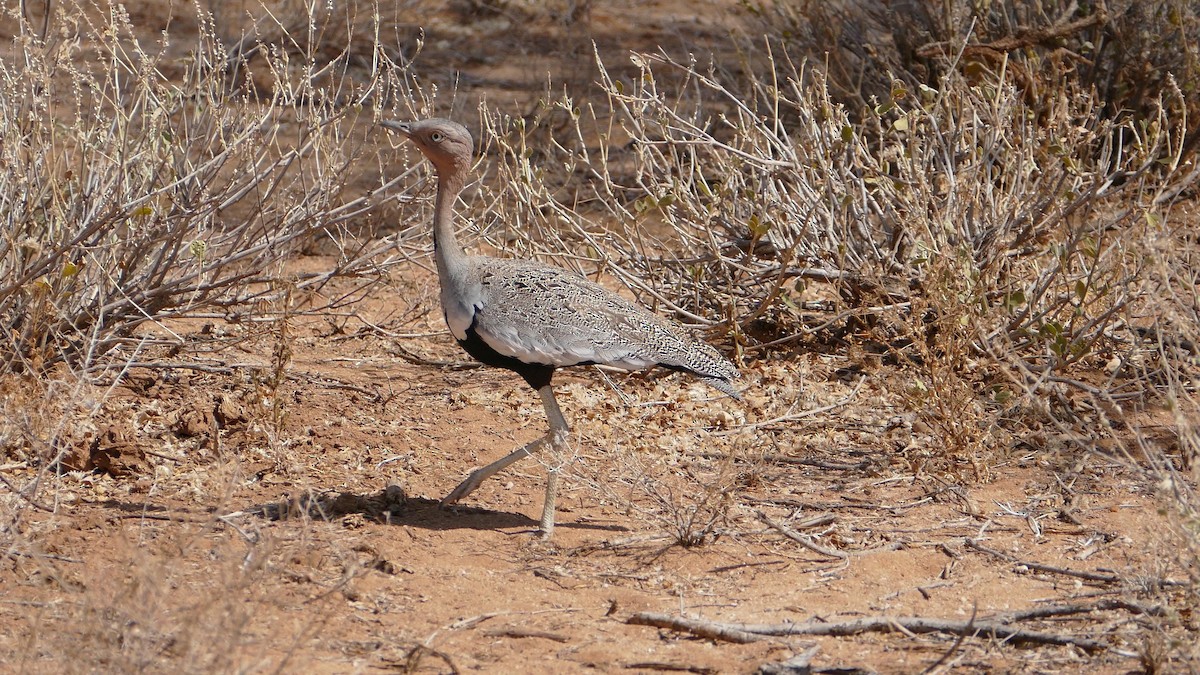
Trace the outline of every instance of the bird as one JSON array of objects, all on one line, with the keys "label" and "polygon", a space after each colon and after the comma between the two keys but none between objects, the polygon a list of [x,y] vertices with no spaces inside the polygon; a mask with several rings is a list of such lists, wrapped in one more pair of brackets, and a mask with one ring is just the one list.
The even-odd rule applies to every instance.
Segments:
[{"label": "bird", "polygon": [[[549,444],[555,458],[565,458],[570,429],[556,399],[551,382],[556,369],[584,365],[606,365],[632,371],[657,366],[688,373],[733,399],[742,399],[732,382],[741,376],[736,366],[715,348],[693,336],[688,330],[573,272],[533,261],[466,254],[455,235],[454,206],[470,175],[474,148],[471,133],[458,122],[437,118],[409,122],[384,119],[379,123],[411,142],[433,166],[437,180],[432,230],[443,317],[456,342],[472,357],[485,365],[512,370],[539,394],[550,427],[546,435],[473,472],[440,502],[443,508],[455,504],[478,488],[486,479]],[[539,528],[543,538],[549,539],[553,531],[560,466],[549,467]]]}]

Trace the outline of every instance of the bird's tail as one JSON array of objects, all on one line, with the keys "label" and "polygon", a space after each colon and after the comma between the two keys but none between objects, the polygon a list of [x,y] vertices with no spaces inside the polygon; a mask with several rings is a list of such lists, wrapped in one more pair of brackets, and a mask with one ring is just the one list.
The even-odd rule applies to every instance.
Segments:
[{"label": "bird's tail", "polygon": [[697,378],[706,384],[739,401],[743,400],[741,395],[729,380],[718,377],[706,376],[701,375]]}]

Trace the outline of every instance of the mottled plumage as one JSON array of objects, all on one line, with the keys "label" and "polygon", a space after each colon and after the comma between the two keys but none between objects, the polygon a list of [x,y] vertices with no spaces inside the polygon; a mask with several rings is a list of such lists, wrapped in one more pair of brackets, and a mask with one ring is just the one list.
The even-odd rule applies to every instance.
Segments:
[{"label": "mottled plumage", "polygon": [[738,396],[728,381],[738,376],[737,369],[713,348],[655,314],[590,281],[561,269],[524,261],[472,257],[470,261],[480,285],[479,301],[472,318],[480,338],[496,351],[524,362],[559,367],[596,363],[634,370],[660,365],[694,374],[727,394]]},{"label": "mottled plumage", "polygon": [[[471,165],[472,139],[464,127],[448,120],[434,119],[411,123],[382,122],[412,140],[437,169],[438,190],[433,229],[443,309],[449,330],[467,352],[484,363],[517,371],[540,394],[550,422],[550,434],[475,472],[442,501],[450,505],[470,493],[484,480],[548,441],[562,457],[561,447],[566,441],[567,425],[556,403],[550,383],[555,368],[598,363],[634,371],[657,365],[692,374],[721,392],[740,399],[731,381],[739,376],[737,369],[714,348],[691,335],[687,330],[572,272],[534,262],[466,255],[456,241],[452,224],[452,205],[464,184]],[[551,468],[541,524],[546,537],[552,532],[557,469]]]}]

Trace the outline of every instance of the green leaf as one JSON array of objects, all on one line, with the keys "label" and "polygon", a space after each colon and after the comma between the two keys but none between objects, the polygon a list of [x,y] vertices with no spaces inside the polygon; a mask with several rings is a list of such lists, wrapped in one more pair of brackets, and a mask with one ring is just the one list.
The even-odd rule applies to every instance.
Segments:
[{"label": "green leaf", "polygon": [[1068,344],[1064,336],[1060,335],[1049,344],[1050,348],[1053,353],[1061,358],[1061,357],[1065,356],[1068,350]]},{"label": "green leaf", "polygon": [[750,216],[747,222],[750,232],[753,238],[758,239],[766,235],[771,230],[772,224],[761,219],[756,214]]},{"label": "green leaf", "polygon": [[199,260],[203,260],[207,251],[207,243],[202,240],[193,240],[189,245],[189,251],[193,257]]},{"label": "green leaf", "polygon": [[1089,236],[1090,237],[1085,237],[1081,243],[1081,249],[1085,256],[1092,259],[1097,259],[1099,251],[1097,243],[1094,238]]},{"label": "green leaf", "polygon": [[1072,357],[1077,360],[1088,354],[1092,350],[1087,342],[1077,342],[1072,344],[1070,350]]}]

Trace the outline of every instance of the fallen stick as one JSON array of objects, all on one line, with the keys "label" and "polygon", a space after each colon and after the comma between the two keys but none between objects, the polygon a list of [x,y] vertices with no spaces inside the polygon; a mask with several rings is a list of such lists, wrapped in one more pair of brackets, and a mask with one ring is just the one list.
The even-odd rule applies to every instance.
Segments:
[{"label": "fallen stick", "polygon": [[1146,606],[1120,599],[1111,598],[1102,600],[1092,604],[1068,604],[1050,605],[1019,611],[1000,613],[991,617],[992,621],[1003,623],[1010,623],[1028,620],[1090,613],[1096,611],[1119,610],[1125,610],[1131,613],[1152,616],[1162,616],[1165,612],[1161,606]]},{"label": "fallen stick", "polygon": [[[985,44],[974,44],[962,45],[958,48],[962,54],[971,55],[979,53],[996,53],[1004,56],[1013,51],[1038,46],[1059,47],[1059,41],[1068,36],[1098,26],[1104,26],[1109,20],[1110,15],[1104,0],[1098,0],[1094,5],[1090,14],[1074,21],[1060,21],[1051,26],[1043,28],[1019,27],[1014,35],[1006,36]],[[931,58],[938,55],[952,55],[955,46],[949,41],[929,43],[918,48],[915,53],[923,58]]]},{"label": "fallen stick", "polygon": [[[749,462],[760,461],[770,464],[801,465],[832,470],[853,471],[865,469],[871,465],[870,459],[854,463],[839,462],[828,460],[795,457],[779,453],[765,453],[761,455],[736,456],[728,452],[720,452],[703,450],[688,453],[688,455],[708,459],[722,460],[731,458],[737,461]],[[759,500],[769,503],[775,503],[770,500]]]},{"label": "fallen stick", "polygon": [[1121,579],[1117,575],[1097,573],[1075,570],[1028,561],[1021,560],[1014,556],[985,546],[972,539],[968,538],[964,541],[966,547],[1028,568],[1032,570],[1069,576],[1096,582],[1113,584],[1119,583]]},{"label": "fallen stick", "polygon": [[1139,581],[1149,586],[1158,587],[1169,587],[1186,586],[1192,582],[1155,577],[1141,578],[1132,576],[1123,578],[1115,574],[1108,574],[1074,570],[1020,559],[1007,553],[993,549],[983,545],[972,539],[968,538],[964,541],[966,547],[1007,561],[1037,571],[1075,577],[1100,583],[1115,584],[1125,581]]},{"label": "fallen stick", "polygon": [[538,630],[513,627],[500,628],[482,631],[484,635],[491,637],[524,638],[540,638],[562,643],[569,643],[569,638],[561,634]]},{"label": "fallen stick", "polygon": [[704,620],[681,617],[671,617],[667,615],[645,612],[632,614],[625,622],[631,625],[643,625],[668,629],[691,634],[703,638],[743,644],[759,641],[762,637],[736,628],[731,624],[721,624]]},{"label": "fallen stick", "polygon": [[623,668],[637,670],[647,670],[671,672],[677,671],[680,672],[697,673],[702,675],[706,675],[719,672],[719,671],[701,666],[664,662],[651,662],[633,662],[622,664]]},{"label": "fallen stick", "polygon": [[789,624],[748,624],[724,623],[645,612],[632,615],[625,623],[636,625],[646,625],[689,633],[699,637],[744,643],[765,637],[810,636],[849,636],[869,632],[941,633],[971,637],[982,637],[1015,643],[1074,646],[1090,653],[1103,651],[1107,648],[1103,643],[1086,638],[1020,629],[995,622],[963,621],[914,617],[872,617],[837,623],[812,622]]},{"label": "fallen stick", "polygon": [[761,511],[754,512],[760,520],[786,537],[806,548],[819,554],[841,560],[845,560],[849,558],[849,554],[819,545],[809,538],[775,521]]}]

